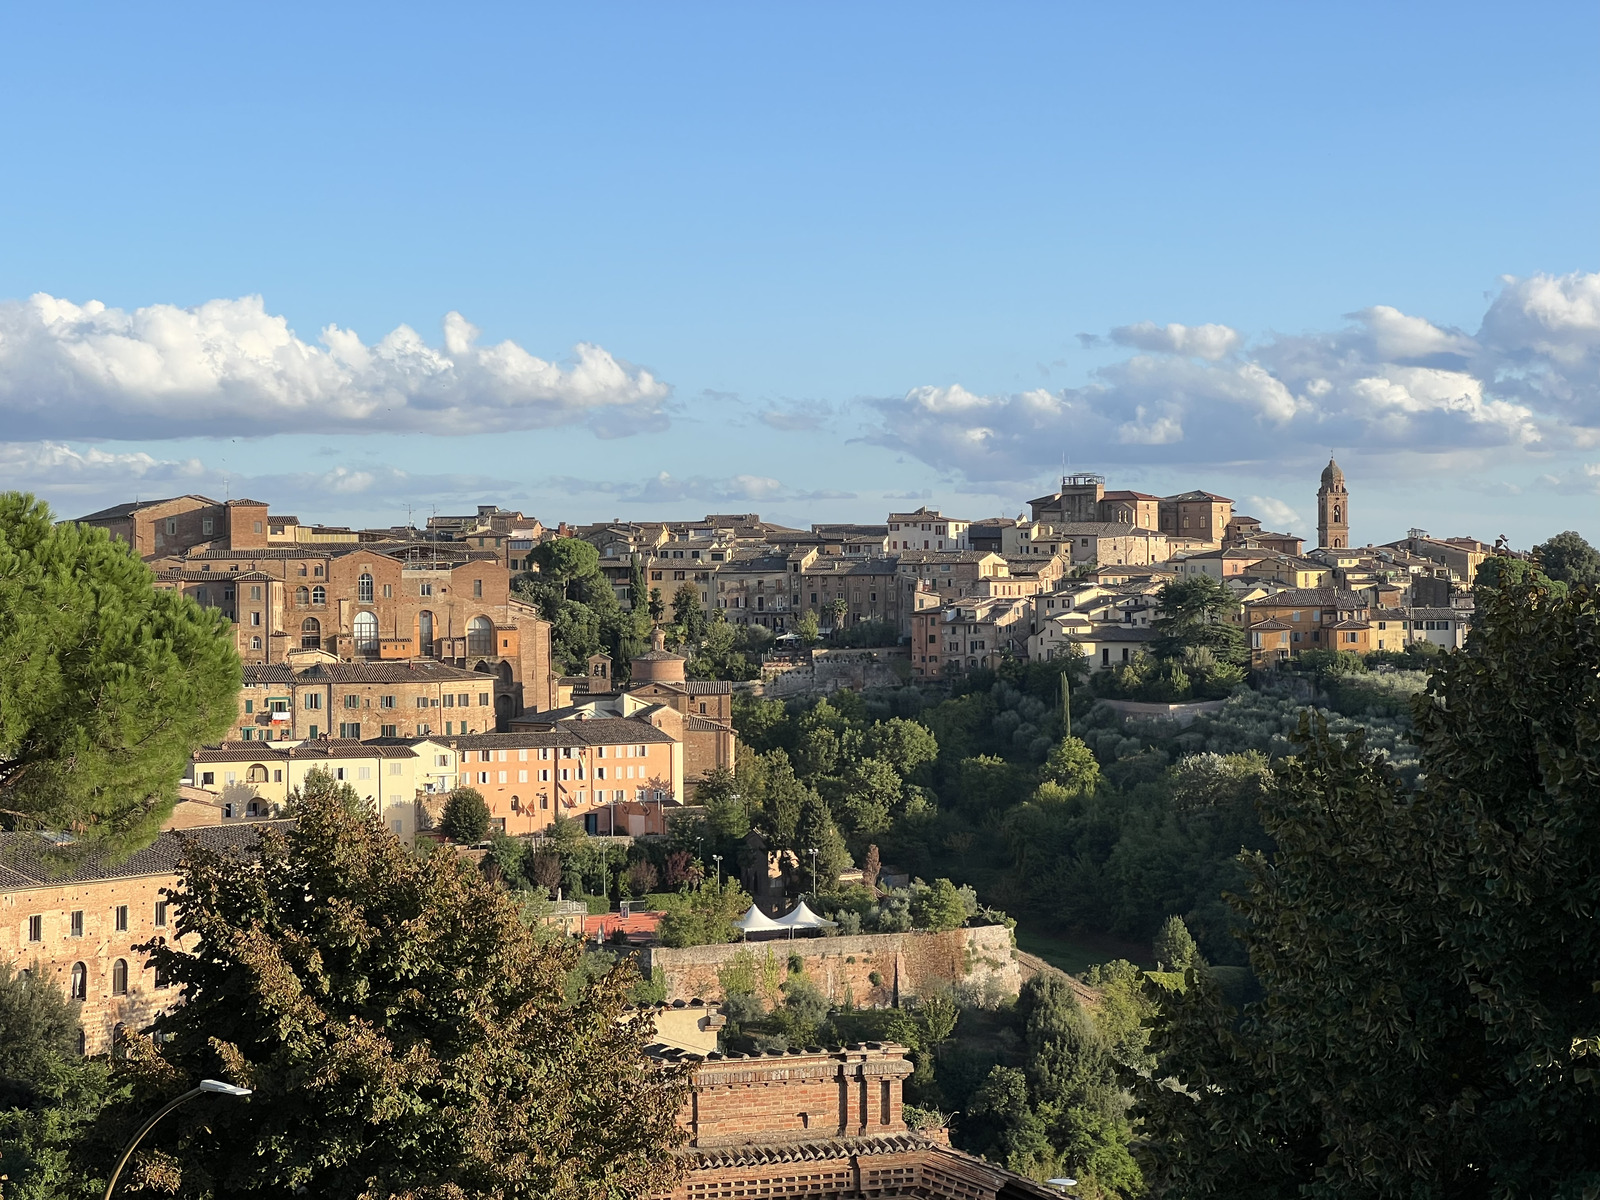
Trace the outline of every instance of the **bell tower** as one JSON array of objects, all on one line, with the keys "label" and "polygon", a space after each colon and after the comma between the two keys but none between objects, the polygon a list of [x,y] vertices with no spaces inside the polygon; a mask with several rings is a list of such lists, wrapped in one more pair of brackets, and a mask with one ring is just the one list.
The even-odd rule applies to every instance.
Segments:
[{"label": "bell tower", "polygon": [[1321,475],[1321,485],[1318,491],[1318,547],[1332,549],[1344,549],[1349,547],[1349,499],[1344,474],[1331,457],[1330,462]]}]

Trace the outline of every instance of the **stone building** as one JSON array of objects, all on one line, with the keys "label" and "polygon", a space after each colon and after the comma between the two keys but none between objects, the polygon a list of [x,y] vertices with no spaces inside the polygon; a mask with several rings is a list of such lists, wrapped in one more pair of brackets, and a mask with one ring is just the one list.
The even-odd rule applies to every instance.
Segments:
[{"label": "stone building", "polygon": [[964,551],[969,549],[968,533],[971,522],[947,517],[938,511],[923,506],[914,512],[890,513],[887,519],[887,550],[891,555],[904,550],[939,551]]},{"label": "stone building", "polygon": [[1317,499],[1318,521],[1318,544],[1319,548],[1340,549],[1349,547],[1349,496],[1343,472],[1331,457],[1329,463],[1322,473]]},{"label": "stone building", "polygon": [[99,853],[76,861],[51,857],[61,846],[33,833],[0,833],[0,958],[21,970],[36,970],[81,1003],[82,1052],[95,1055],[109,1051],[117,1028],[143,1029],[175,996],[134,947],[159,938],[176,938],[174,915],[163,891],[177,886],[176,866],[191,842],[220,853],[249,851],[258,839],[253,825],[224,824],[164,832],[150,845],[119,862]]},{"label": "stone building", "polygon": [[497,671],[471,671],[430,659],[367,663],[338,661],[327,655],[315,655],[287,663],[245,665],[237,719],[229,741],[302,741],[330,737],[348,739],[443,736],[490,732],[509,724],[516,711],[516,685]]},{"label": "stone building", "polygon": [[189,495],[172,498],[121,504],[78,518],[78,523],[105,530],[114,539],[128,543],[141,558],[178,553],[195,546],[217,543],[251,547],[265,547],[268,543],[266,503],[246,499],[218,502],[202,495]]}]

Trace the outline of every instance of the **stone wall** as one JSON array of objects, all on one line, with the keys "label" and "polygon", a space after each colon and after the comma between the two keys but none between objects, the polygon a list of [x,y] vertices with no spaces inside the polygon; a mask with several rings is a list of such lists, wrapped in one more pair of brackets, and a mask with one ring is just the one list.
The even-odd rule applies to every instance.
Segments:
[{"label": "stone wall", "polygon": [[958,984],[987,987],[991,978],[1005,995],[1018,992],[1023,973],[1014,955],[1010,931],[1005,926],[987,926],[936,933],[917,931],[908,933],[788,939],[673,949],[650,947],[641,966],[646,978],[656,966],[665,972],[669,1000],[722,997],[724,989],[718,974],[745,953],[751,957],[757,974],[780,982],[787,976],[789,956],[798,956],[805,972],[829,1000],[839,1004],[848,999],[857,1006],[890,1006]]},{"label": "stone wall", "polygon": [[763,694],[771,699],[803,695],[824,695],[842,689],[856,690],[902,686],[910,676],[910,654],[906,647],[869,649],[814,650],[810,666],[799,666],[777,673],[764,684]]}]

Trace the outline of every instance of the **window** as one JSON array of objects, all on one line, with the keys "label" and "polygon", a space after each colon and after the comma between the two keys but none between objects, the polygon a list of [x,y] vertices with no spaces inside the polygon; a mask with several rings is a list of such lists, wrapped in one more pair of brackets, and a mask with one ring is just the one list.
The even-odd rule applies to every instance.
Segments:
[{"label": "window", "polygon": [[262,640],[260,636],[252,636],[249,643],[250,649],[257,651],[262,650]]},{"label": "window", "polygon": [[[397,736],[397,725],[380,725],[380,736],[386,738],[393,738]],[[397,768],[400,764],[393,764]]]},{"label": "window", "polygon": [[[311,590],[311,604],[314,606],[324,606],[326,603],[326,589],[321,585],[316,585]],[[320,574],[320,567],[317,572]]]},{"label": "window", "polygon": [[431,582],[427,581],[419,582],[418,589],[420,596],[433,596],[433,586]]},{"label": "window", "polygon": [[418,697],[416,700],[416,707],[421,708],[425,708],[429,707],[429,698],[425,697]]},{"label": "window", "polygon": [[254,627],[260,627],[262,623],[261,619],[262,615],[260,611],[251,611],[250,616],[249,624]]},{"label": "window", "polygon": [[392,584],[385,583],[382,587],[382,596],[386,599],[391,599],[393,594],[392,588]]},{"label": "window", "polygon": [[312,573],[314,577],[322,577],[324,574],[324,570],[323,565],[314,565]]},{"label": "window", "polygon": [[454,707],[455,699],[455,694],[444,694],[442,698],[442,706],[445,707],[450,708]]},{"label": "window", "polygon": [[84,912],[80,910],[73,910],[70,915],[70,937],[79,938],[84,937]]},{"label": "window", "polygon": [[214,530],[214,518],[210,517],[203,517],[201,522],[203,534],[212,534]]},{"label": "window", "polygon": [[466,707],[470,706],[470,694],[457,694],[457,702],[459,707]]},{"label": "window", "polygon": [[356,694],[346,694],[343,698],[343,706],[348,709],[355,709],[360,707],[360,697]]},{"label": "window", "polygon": [[372,777],[372,769],[370,765],[360,765],[357,769],[357,778],[361,781],[370,781]]},{"label": "window", "polygon": [[493,653],[494,649],[493,623],[486,617],[478,616],[469,621],[467,628],[467,654],[472,655],[484,655]]},{"label": "window", "polygon": [[483,581],[480,579],[473,579],[473,596],[476,598],[482,598],[483,594]]},{"label": "window", "polygon": [[127,932],[129,927],[129,909],[127,905],[118,905],[114,911],[114,924],[116,932]]},{"label": "window", "polygon": [[259,602],[262,598],[260,585],[251,585],[249,600]]},{"label": "window", "polygon": [[301,649],[321,649],[321,633],[320,620],[308,616],[302,623],[301,630]]},{"label": "window", "polygon": [[454,722],[445,722],[445,732],[448,737],[454,735]]},{"label": "window", "polygon": [[526,784],[529,780],[528,777],[528,772],[526,769],[518,770],[518,783]]},{"label": "window", "polygon": [[265,783],[268,778],[267,768],[261,764],[254,764],[247,770],[247,781],[253,783]]},{"label": "window", "polygon": [[166,928],[168,921],[168,911],[169,901],[165,900],[159,900],[155,903],[154,910],[154,923],[157,928]]},{"label": "window", "polygon": [[396,706],[395,702],[396,698],[392,695],[380,696],[380,708],[387,709],[392,709]]},{"label": "window", "polygon": [[[309,604],[310,596],[309,590],[303,586],[299,586],[295,592],[295,603],[299,606],[305,606]],[[302,567],[302,572],[304,571],[304,567]]]},{"label": "window", "polygon": [[176,535],[178,523],[175,518],[169,518],[166,522],[166,533],[169,535]]},{"label": "window", "polygon": [[353,625],[355,648],[358,653],[376,653],[379,647],[379,634],[377,618],[372,612],[358,612],[354,618]]},{"label": "window", "polygon": [[339,735],[340,739],[359,740],[361,737],[361,724],[357,722],[341,722],[339,726]]},{"label": "window", "polygon": [[479,692],[478,697],[478,702],[479,706],[488,706],[491,702],[490,693]]},{"label": "window", "polygon": [[83,1001],[87,999],[87,968],[83,962],[73,963],[70,975],[70,984],[69,999]]},{"label": "window", "polygon": [[28,918],[28,941],[33,942],[42,942],[43,938],[42,929],[42,915],[35,914]]},{"label": "window", "polygon": [[374,579],[369,573],[362,573],[357,579],[357,603],[371,603],[374,598]]},{"label": "window", "polygon": [[390,762],[388,774],[392,776],[399,776],[404,774],[403,764],[399,762]]},{"label": "window", "polygon": [[128,994],[128,965],[125,959],[117,959],[113,966],[112,977],[112,995],[123,996]]},{"label": "window", "polygon": [[298,576],[304,576],[307,574],[307,563],[301,562],[298,566]]},{"label": "window", "polygon": [[320,710],[322,697],[320,693],[316,692],[309,692],[304,697],[304,708],[308,710]]}]

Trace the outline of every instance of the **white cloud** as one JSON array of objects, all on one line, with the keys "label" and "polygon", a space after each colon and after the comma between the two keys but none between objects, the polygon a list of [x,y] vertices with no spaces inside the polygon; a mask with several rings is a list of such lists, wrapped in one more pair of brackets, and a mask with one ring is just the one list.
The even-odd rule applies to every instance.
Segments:
[{"label": "white cloud", "polygon": [[1223,358],[1238,348],[1242,339],[1236,330],[1221,324],[1190,326],[1175,323],[1159,326],[1149,320],[1113,329],[1109,338],[1115,343],[1143,350],[1197,357],[1213,361]]},{"label": "white cloud", "polygon": [[1276,532],[1292,532],[1297,527],[1304,527],[1302,523],[1300,513],[1290,505],[1273,497],[1252,495],[1245,498],[1244,510],[1261,521],[1266,529]]},{"label": "white cloud", "polygon": [[655,476],[638,482],[626,482],[560,477],[542,481],[535,487],[560,493],[604,495],[631,502],[664,504],[686,501],[726,503],[854,499],[854,493],[827,490],[813,491],[796,490],[771,477],[745,474],[722,478],[699,476],[678,478],[661,471]]},{"label": "white cloud", "polygon": [[206,476],[205,469],[198,459],[162,460],[143,452],[115,453],[94,447],[78,448],[52,441],[32,442],[0,442],[0,487],[52,496],[70,497],[99,494],[107,489],[139,490],[170,486],[181,493]]},{"label": "white cloud", "polygon": [[1249,346],[1228,326],[1132,325],[1112,330],[1111,340],[1141,352],[1099,369],[1084,387],[994,395],[977,394],[957,384],[913,388],[900,398],[877,401],[881,422],[871,440],[899,448],[940,469],[958,471],[970,480],[1023,481],[1067,458],[1078,463],[1174,465],[1213,464],[1275,471],[1336,449],[1347,458],[1408,455],[1441,471],[1459,469],[1463,457],[1546,456],[1600,444],[1600,274],[1506,280],[1474,336],[1380,304],[1349,315],[1347,326],[1334,332],[1268,336]]},{"label": "white cloud", "polygon": [[260,296],[212,300],[191,309],[159,304],[128,312],[95,302],[79,305],[40,293],[23,302],[0,302],[0,416],[12,436],[42,438],[93,432],[111,438],[396,430],[460,435],[581,424],[607,437],[666,427],[670,388],[648,372],[620,361],[599,346],[580,344],[565,367],[537,357],[510,341],[480,346],[477,330],[456,312],[445,315],[443,348],[433,348],[405,325],[369,346],[351,331],[329,325],[316,346],[299,339],[282,316],[269,315]]}]

